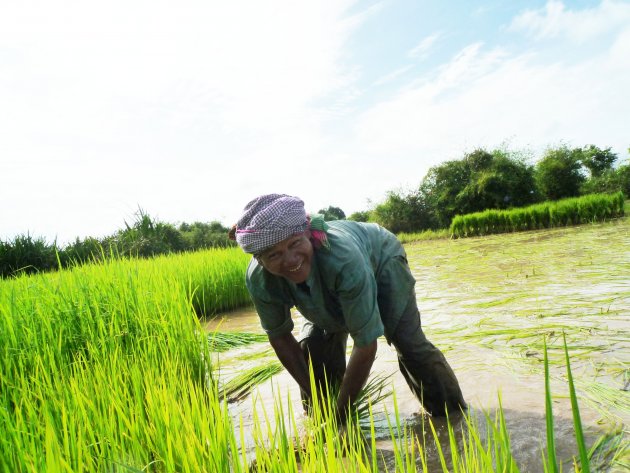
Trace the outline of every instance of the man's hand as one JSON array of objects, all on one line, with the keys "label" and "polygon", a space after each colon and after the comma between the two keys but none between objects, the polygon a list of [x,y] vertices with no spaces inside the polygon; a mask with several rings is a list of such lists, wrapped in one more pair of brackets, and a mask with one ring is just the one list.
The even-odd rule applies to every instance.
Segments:
[{"label": "man's hand", "polygon": [[279,360],[295,380],[301,389],[310,396],[311,395],[310,380],[307,364],[305,360],[304,355],[295,337],[290,333],[283,335],[270,337],[269,340]]},{"label": "man's hand", "polygon": [[361,347],[355,345],[351,354],[341,386],[337,401],[337,418],[340,425],[345,425],[349,412],[349,407],[356,400],[361,389],[365,384],[367,380],[377,352],[377,341],[375,340],[369,344]]}]

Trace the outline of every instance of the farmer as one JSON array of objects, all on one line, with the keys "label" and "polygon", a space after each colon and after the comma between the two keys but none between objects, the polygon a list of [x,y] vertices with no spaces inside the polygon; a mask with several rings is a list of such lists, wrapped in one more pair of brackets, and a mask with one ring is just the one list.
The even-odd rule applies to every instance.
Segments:
[{"label": "farmer", "polygon": [[[415,281],[410,271],[403,247],[393,234],[376,224],[340,220],[325,223],[321,216],[306,214],[303,201],[296,197],[279,194],[259,196],[247,204],[239,221],[232,229],[231,236],[245,252],[254,255],[247,270],[246,283],[263,327],[278,358],[299,385],[307,408],[310,404],[311,394],[309,364],[313,367],[313,375],[318,389],[326,393],[325,381],[338,388],[336,407],[338,420],[345,422],[351,405],[368,378],[377,350],[377,340],[382,334],[397,351],[399,366],[411,390],[430,414],[438,416],[457,412],[466,407],[457,379],[442,353],[427,340],[422,330],[414,289]],[[292,335],[293,323],[289,309],[295,306],[306,320],[298,340]],[[353,338],[353,349],[346,367],[346,349],[348,334]]]}]

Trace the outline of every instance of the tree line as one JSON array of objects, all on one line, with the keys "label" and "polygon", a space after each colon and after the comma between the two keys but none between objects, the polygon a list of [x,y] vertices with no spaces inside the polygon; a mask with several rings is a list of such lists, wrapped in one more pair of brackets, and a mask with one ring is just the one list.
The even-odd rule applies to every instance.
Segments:
[{"label": "tree line", "polygon": [[[492,209],[506,209],[593,193],[612,193],[620,191],[630,197],[630,164],[626,163],[616,166],[619,157],[608,148],[603,149],[591,144],[577,149],[563,145],[547,150],[540,160],[533,164],[520,152],[478,149],[466,154],[461,159],[447,161],[430,169],[417,188],[407,191],[390,190],[382,201],[370,209],[346,215],[342,209],[333,205],[319,210],[326,220],[345,219],[376,222],[395,233],[411,233],[448,228],[455,216]],[[106,237],[78,239],[62,247],[36,236],[21,235],[7,241],[0,240],[0,277],[57,269],[113,257],[149,257],[160,254],[192,251],[208,248],[233,246],[234,242],[227,237],[228,229],[216,221],[173,224],[158,221],[139,208],[134,222]]]},{"label": "tree line", "polygon": [[0,241],[0,278],[19,274],[53,270],[91,262],[97,262],[107,258],[132,257],[149,257],[161,254],[200,250],[209,248],[234,246],[227,236],[228,229],[218,221],[205,222],[183,223],[176,225],[156,220],[140,208],[135,216],[135,221],[130,224],[125,222],[125,227],[113,234],[102,238],[89,237],[84,239],[77,239],[73,242],[64,246],[58,246],[56,242],[48,243],[44,238],[28,235],[19,235],[12,240]]},{"label": "tree line", "polygon": [[577,149],[563,145],[547,150],[539,161],[533,164],[519,152],[512,152],[500,149],[491,151],[476,149],[460,159],[447,161],[430,169],[417,188],[407,191],[389,191],[384,200],[371,209],[349,215],[348,219],[359,221],[370,221],[378,223],[395,233],[406,232],[410,233],[448,228],[455,216],[492,209],[506,209],[594,193],[610,193],[621,192],[630,197],[630,164],[626,163],[616,166],[619,157],[609,148],[603,149],[591,144]]}]

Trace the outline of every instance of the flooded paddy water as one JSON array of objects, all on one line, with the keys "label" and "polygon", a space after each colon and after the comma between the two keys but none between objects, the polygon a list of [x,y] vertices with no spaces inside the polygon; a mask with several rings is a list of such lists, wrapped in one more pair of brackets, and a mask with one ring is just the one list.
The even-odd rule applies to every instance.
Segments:
[{"label": "flooded paddy water", "polygon": [[[605,431],[621,427],[628,441],[630,425],[630,219],[626,218],[610,223],[456,240],[438,240],[413,243],[405,246],[412,271],[417,281],[416,292],[424,330],[428,338],[444,352],[459,379],[465,397],[483,433],[486,411],[492,417],[501,403],[510,436],[512,451],[522,472],[543,472],[542,459],[545,442],[545,383],[543,361],[543,340],[548,343],[557,453],[568,472],[572,456],[577,455],[564,358],[563,333],[566,338],[583,424],[589,446]],[[256,388],[254,394],[230,406],[236,425],[252,426],[257,412],[265,410],[272,419],[277,397],[286,403],[288,398],[300,418],[301,412],[297,385],[284,370]],[[400,420],[421,436],[428,429],[419,404],[412,395],[397,367],[395,351],[381,337],[372,376],[390,376]],[[221,375],[227,378],[249,366],[277,361],[267,342],[218,355]],[[263,333],[253,308],[221,315],[207,323],[208,330],[251,332]],[[385,465],[390,464],[393,447],[386,416],[394,412],[394,398],[390,397],[375,407],[376,443]],[[299,313],[293,312],[297,333],[301,325]],[[446,435],[446,427],[437,422],[439,436]],[[464,428],[463,422],[455,421],[455,430]]]}]

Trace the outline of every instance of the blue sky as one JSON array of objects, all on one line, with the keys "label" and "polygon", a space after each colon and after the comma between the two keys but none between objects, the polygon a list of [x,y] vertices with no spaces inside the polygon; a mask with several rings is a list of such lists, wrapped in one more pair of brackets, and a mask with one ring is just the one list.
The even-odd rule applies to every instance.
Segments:
[{"label": "blue sky", "polygon": [[381,201],[388,190],[417,187],[429,168],[479,147],[506,147],[538,159],[546,147],[561,144],[611,146],[622,162],[628,159],[630,95],[630,1],[516,1],[452,2],[387,0],[370,2],[342,0],[328,2],[109,1],[3,2],[0,11],[0,239],[27,232],[63,243],[78,237],[108,235],[132,219],[138,207],[168,223],[219,220],[228,226],[250,199],[262,193],[279,192],[301,196],[311,212],[333,204],[349,214]]}]

